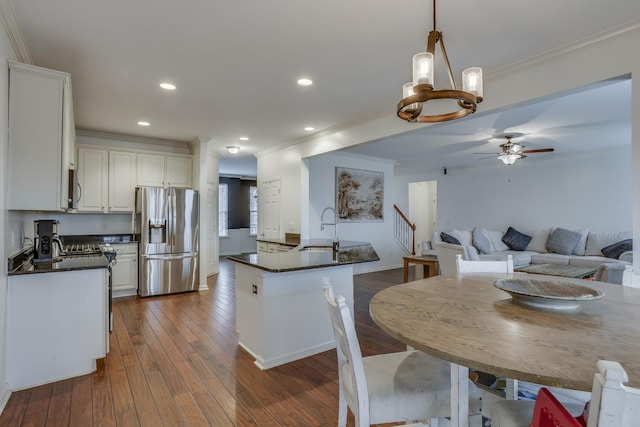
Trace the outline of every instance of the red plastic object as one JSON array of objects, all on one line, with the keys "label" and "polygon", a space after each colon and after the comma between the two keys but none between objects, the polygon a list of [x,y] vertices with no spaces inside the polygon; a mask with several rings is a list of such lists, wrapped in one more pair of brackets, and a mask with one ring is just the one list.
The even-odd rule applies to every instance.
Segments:
[{"label": "red plastic object", "polygon": [[582,424],[577,421],[557,399],[553,396],[549,390],[545,388],[541,388],[538,393],[534,409],[533,420],[529,427],[582,427]]}]

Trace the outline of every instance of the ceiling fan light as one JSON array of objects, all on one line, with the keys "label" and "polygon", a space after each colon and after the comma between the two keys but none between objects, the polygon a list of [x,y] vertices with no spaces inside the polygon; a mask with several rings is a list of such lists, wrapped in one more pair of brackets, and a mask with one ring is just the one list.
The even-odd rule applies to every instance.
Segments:
[{"label": "ceiling fan light", "polygon": [[421,52],[413,56],[413,86],[425,84],[432,85],[433,87],[434,81],[433,54],[429,52]]},{"label": "ceiling fan light", "polygon": [[502,160],[505,165],[510,165],[514,164],[517,160],[521,158],[521,155],[517,154],[502,154],[498,156],[498,159]]},{"label": "ceiling fan light", "polygon": [[462,73],[463,91],[472,93],[473,94],[480,99],[483,98],[483,82],[482,69],[479,67],[472,67],[464,70]]}]

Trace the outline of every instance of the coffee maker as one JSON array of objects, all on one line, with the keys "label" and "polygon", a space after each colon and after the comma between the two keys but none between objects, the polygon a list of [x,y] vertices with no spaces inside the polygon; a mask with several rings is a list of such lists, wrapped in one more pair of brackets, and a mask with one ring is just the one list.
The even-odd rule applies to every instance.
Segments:
[{"label": "coffee maker", "polygon": [[34,235],[35,239],[34,258],[33,257],[34,262],[52,262],[61,261],[60,256],[63,252],[62,245],[58,235],[57,228],[59,221],[55,220],[36,220],[34,223]]}]

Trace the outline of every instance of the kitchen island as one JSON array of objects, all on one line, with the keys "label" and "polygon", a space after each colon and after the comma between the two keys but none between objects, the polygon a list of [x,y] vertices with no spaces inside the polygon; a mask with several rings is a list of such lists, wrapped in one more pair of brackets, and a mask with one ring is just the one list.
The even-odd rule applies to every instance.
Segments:
[{"label": "kitchen island", "polygon": [[264,370],[335,348],[335,342],[329,314],[323,293],[323,279],[327,278],[333,286],[335,294],[343,294],[353,314],[353,264],[380,260],[370,243],[343,241],[335,252],[332,248],[332,241],[322,240],[305,240],[289,252],[257,253],[235,255],[227,257],[236,263],[236,326],[239,336],[239,344],[253,356],[258,367]]}]

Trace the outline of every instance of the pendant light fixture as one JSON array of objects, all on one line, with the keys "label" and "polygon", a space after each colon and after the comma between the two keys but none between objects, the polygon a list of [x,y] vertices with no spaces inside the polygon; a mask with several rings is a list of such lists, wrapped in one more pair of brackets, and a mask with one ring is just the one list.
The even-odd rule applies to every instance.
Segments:
[{"label": "pendant light fixture", "polygon": [[[408,122],[429,123],[446,121],[460,118],[475,112],[477,104],[483,101],[482,69],[478,67],[469,68],[463,71],[462,76],[463,90],[457,90],[453,75],[444,44],[442,32],[436,30],[436,0],[433,0],[433,30],[429,33],[426,52],[417,53],[413,58],[413,81],[403,84],[403,98],[397,105],[397,115]],[[439,42],[445,66],[448,72],[450,83],[452,89],[434,90],[434,67],[435,47]],[[441,99],[455,100],[459,108],[451,112],[431,115],[422,114],[423,104],[431,100],[443,100]]]}]

